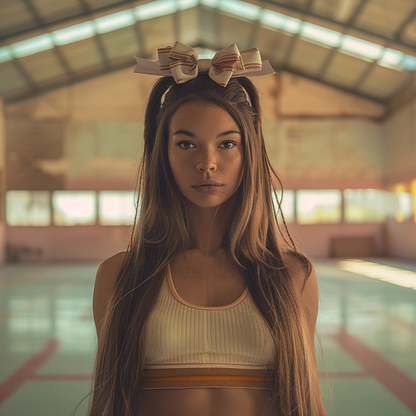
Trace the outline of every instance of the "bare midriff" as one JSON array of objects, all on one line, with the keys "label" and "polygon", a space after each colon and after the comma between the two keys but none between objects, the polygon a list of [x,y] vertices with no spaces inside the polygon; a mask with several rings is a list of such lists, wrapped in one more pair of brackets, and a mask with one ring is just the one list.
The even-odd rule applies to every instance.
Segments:
[{"label": "bare midriff", "polygon": [[264,389],[236,388],[184,388],[182,389],[152,389],[142,390],[139,395],[139,411],[138,416],[251,416],[272,416],[272,412],[269,406],[268,390]]}]

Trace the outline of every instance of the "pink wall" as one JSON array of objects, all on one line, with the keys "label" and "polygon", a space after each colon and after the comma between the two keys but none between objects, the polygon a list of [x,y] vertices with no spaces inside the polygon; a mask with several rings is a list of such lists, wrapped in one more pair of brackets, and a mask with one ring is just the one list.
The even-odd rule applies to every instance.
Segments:
[{"label": "pink wall", "polygon": [[17,247],[25,247],[31,250],[33,254],[23,255],[22,260],[37,260],[36,251],[40,250],[41,254],[38,260],[96,260],[100,261],[116,253],[125,249],[129,240],[131,227],[127,226],[100,226],[45,227],[7,227],[7,241],[9,245]]},{"label": "pink wall", "polygon": [[[416,100],[413,101],[399,109],[393,116],[388,119],[384,125],[386,137],[387,151],[387,181],[388,185],[393,186],[400,182],[409,182],[416,178]],[[401,223],[392,220],[387,223],[388,247],[388,255],[401,258],[416,260],[416,224],[414,219]]]},{"label": "pink wall", "polygon": [[290,230],[295,241],[299,249],[312,258],[325,258],[330,256],[330,249],[331,239],[335,237],[373,237],[376,245],[377,255],[383,255],[385,252],[385,235],[384,224],[350,224],[341,223],[337,224],[324,224],[302,225],[296,224],[290,226]]},{"label": "pink wall", "polygon": [[[106,226],[40,227],[9,227],[7,229],[7,243],[16,247],[24,247],[30,249],[31,253],[22,256],[22,260],[46,260],[50,261],[69,260],[95,260],[100,261],[126,248],[129,238],[131,227],[123,226]],[[378,254],[382,254],[384,245],[382,224],[320,224],[318,225],[291,225],[290,229],[296,242],[301,250],[311,257],[328,257],[330,253],[330,242],[333,237],[364,237],[373,236],[376,243]],[[37,257],[36,252],[40,250],[41,255]]]}]

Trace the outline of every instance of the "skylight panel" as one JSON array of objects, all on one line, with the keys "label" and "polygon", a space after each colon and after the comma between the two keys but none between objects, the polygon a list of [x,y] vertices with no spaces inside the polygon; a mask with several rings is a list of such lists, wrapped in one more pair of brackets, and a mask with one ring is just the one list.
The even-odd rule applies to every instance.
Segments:
[{"label": "skylight panel", "polygon": [[139,6],[134,9],[135,15],[138,20],[144,20],[151,19],[157,17],[166,15],[172,13],[176,11],[176,5],[174,0],[159,0]]},{"label": "skylight panel", "polygon": [[402,62],[405,57],[405,56],[402,52],[388,48],[386,48],[384,53],[382,57],[378,60],[378,64],[379,64],[386,67],[396,69],[400,67],[400,63]]},{"label": "skylight panel", "polygon": [[184,10],[195,7],[198,5],[198,0],[177,0],[177,5],[180,10]]},{"label": "skylight panel", "polygon": [[214,8],[217,8],[219,4],[219,0],[200,0],[200,3],[206,6]]},{"label": "skylight panel", "polygon": [[44,51],[50,49],[54,47],[50,34],[46,34],[38,36],[29,39],[12,44],[12,50],[13,56],[19,58],[27,56]]},{"label": "skylight panel", "polygon": [[283,29],[288,32],[292,34],[296,34],[300,33],[302,25],[303,22],[300,20],[295,18],[289,17],[287,17],[287,19]]},{"label": "skylight panel", "polygon": [[236,0],[222,0],[219,7],[222,10],[231,14],[250,20],[255,20],[259,17],[260,7],[244,2]]},{"label": "skylight panel", "polygon": [[401,67],[407,70],[411,71],[415,71],[416,69],[416,57],[408,55],[407,55],[403,61],[401,65]]},{"label": "skylight panel", "polygon": [[342,41],[341,48],[340,46],[341,51],[355,55],[357,55],[361,58],[373,60],[379,59],[384,49],[382,46],[366,41],[353,37],[345,35]]},{"label": "skylight panel", "polygon": [[268,27],[274,29],[281,30],[291,34],[298,34],[301,30],[302,25],[302,21],[298,19],[283,15],[279,13],[272,11],[268,10],[264,10],[264,11],[260,20],[263,26]]},{"label": "skylight panel", "polygon": [[131,11],[132,10],[127,10],[120,12],[116,13],[96,19],[94,21],[96,25],[97,31],[100,34],[109,32],[126,27],[130,26],[136,23],[136,21]]},{"label": "skylight panel", "polygon": [[261,18],[261,23],[265,26],[274,29],[283,29],[285,25],[287,18],[287,16],[285,16],[279,13],[268,10],[264,10],[264,11]]},{"label": "skylight panel", "polygon": [[9,61],[13,59],[10,49],[8,46],[6,46],[0,48],[0,63],[3,63]]},{"label": "skylight panel", "polygon": [[340,43],[342,36],[340,32],[335,31],[328,29],[312,24],[308,23],[304,23],[301,30],[301,37],[324,45],[334,47],[338,47]]},{"label": "skylight panel", "polygon": [[85,39],[89,38],[95,35],[95,31],[93,23],[90,21],[83,23],[79,24],[52,32],[53,38],[54,43],[59,46],[79,41]]}]

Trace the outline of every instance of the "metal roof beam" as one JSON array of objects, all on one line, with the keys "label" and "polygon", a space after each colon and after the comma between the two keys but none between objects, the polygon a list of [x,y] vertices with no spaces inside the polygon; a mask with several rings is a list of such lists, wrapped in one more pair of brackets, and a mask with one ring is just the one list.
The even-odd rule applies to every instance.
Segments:
[{"label": "metal roof beam", "polygon": [[[93,38],[95,42],[100,55],[103,62],[106,67],[110,66],[109,65],[109,59],[100,34],[96,34]],[[91,10],[89,4],[84,0],[78,0],[80,4],[86,15],[91,15]]]},{"label": "metal roof beam", "polygon": [[[33,0],[23,0],[28,10],[29,10],[37,24],[42,27],[45,27],[45,23],[32,1]],[[73,74],[69,65],[65,58],[61,52],[58,47],[54,46],[52,50],[53,52],[56,56],[62,67],[68,76],[73,77]]]},{"label": "metal roof beam", "polygon": [[396,33],[395,32],[394,39],[396,41],[400,41],[404,31],[409,24],[416,18],[416,7],[409,15],[402,24]]},{"label": "metal roof beam", "polygon": [[[312,17],[325,22],[342,27],[344,32],[348,30],[353,30],[364,35],[374,37],[380,39],[380,44],[384,45],[385,43],[392,42],[399,46],[412,49],[416,54],[416,46],[412,44],[405,42],[401,40],[394,39],[362,28],[356,27],[355,25],[338,21],[309,11],[307,14]],[[305,14],[305,9],[298,6],[293,2],[289,3],[291,4],[281,2],[281,0],[263,0],[263,4],[269,4],[280,7],[283,9],[300,13]]]},{"label": "metal roof beam", "polygon": [[367,67],[363,72],[356,83],[355,83],[351,89],[353,90],[351,91],[358,91],[361,86],[365,81],[371,74],[373,72],[377,65],[377,61],[372,61],[374,62],[369,63]]},{"label": "metal roof beam", "polygon": [[19,59],[13,59],[11,62],[22,77],[27,83],[29,86],[30,87],[36,90],[36,84],[30,75],[26,70],[22,64],[20,63]]},{"label": "metal roof beam", "polygon": [[281,71],[285,71],[302,77],[322,84],[342,91],[359,97],[367,99],[378,104],[386,105],[388,103],[384,100],[362,93],[358,91],[353,91],[348,88],[341,85],[329,82],[322,79],[318,79],[308,74],[303,72],[287,66],[281,65],[271,62],[272,66],[276,68],[276,72]]},{"label": "metal roof beam", "polygon": [[355,10],[350,17],[347,22],[350,25],[354,25],[354,24],[359,16],[363,9],[369,1],[370,0],[362,0],[358,5]]}]

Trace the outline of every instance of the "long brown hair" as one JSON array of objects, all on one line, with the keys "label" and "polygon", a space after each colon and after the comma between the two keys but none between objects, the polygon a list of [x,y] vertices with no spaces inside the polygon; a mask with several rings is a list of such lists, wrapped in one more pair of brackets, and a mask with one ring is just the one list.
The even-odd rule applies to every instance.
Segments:
[{"label": "long brown hair", "polygon": [[93,385],[93,395],[88,416],[135,416],[140,414],[139,392],[142,382],[146,321],[159,293],[166,268],[173,259],[187,248],[189,239],[187,214],[182,197],[174,181],[168,160],[167,147],[169,121],[180,106],[193,101],[205,101],[225,109],[237,123],[243,136],[243,177],[237,193],[236,211],[225,243],[230,255],[242,267],[249,290],[273,336],[277,349],[274,365],[268,371],[270,390],[270,401],[276,415],[295,415],[304,416],[319,415],[319,389],[313,379],[312,350],[305,317],[293,284],[290,271],[285,262],[285,252],[292,252],[304,266],[306,280],[310,272],[310,262],[298,252],[286,226],[277,200],[282,221],[278,221],[274,206],[273,193],[276,183],[281,184],[269,161],[266,151],[261,126],[259,98],[256,88],[246,77],[232,78],[226,88],[219,86],[206,75],[200,76],[179,86],[169,77],[161,78],[152,89],[146,109],[144,135],[144,152],[139,174],[139,192],[140,204],[131,238],[108,311],[101,325]]}]

